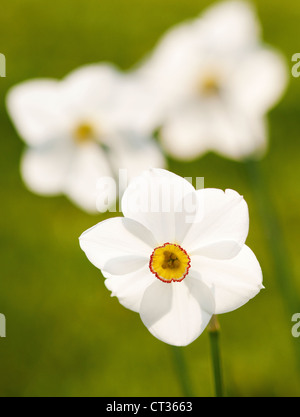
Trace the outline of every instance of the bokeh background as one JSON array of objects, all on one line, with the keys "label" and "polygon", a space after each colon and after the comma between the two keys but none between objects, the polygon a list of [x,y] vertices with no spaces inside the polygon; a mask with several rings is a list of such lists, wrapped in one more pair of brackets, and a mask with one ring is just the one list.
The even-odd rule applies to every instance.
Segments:
[{"label": "bokeh background", "polygon": [[[130,69],[151,50],[164,32],[174,24],[198,15],[212,1],[190,0],[53,0],[46,5],[36,0],[10,0],[0,11],[0,52],[6,55],[8,77],[0,79],[0,187],[1,203],[0,230],[0,312],[6,315],[8,337],[0,339],[0,396],[182,396],[182,391],[177,376],[171,348],[153,337],[142,323],[137,314],[123,308],[104,286],[101,274],[87,259],[79,247],[78,235],[107,216],[86,214],[74,206],[64,197],[45,198],[30,193],[22,182],[19,171],[19,162],[24,146],[8,117],[5,107],[5,96],[10,86],[29,78],[44,77],[61,78],[80,65],[108,60],[125,70]],[[267,232],[254,189],[249,186],[249,174],[243,164],[227,160],[213,154],[187,164],[168,159],[169,168],[182,176],[205,176],[205,187],[232,188],[244,195],[250,209],[250,231],[247,243],[257,255],[263,269],[265,290],[243,307],[219,317],[221,325],[222,362],[226,395],[235,396],[298,396],[300,392],[300,374],[296,359],[300,357],[300,340],[292,337],[291,314],[298,312],[287,308],[276,275],[276,266],[271,257],[270,238],[275,234]],[[299,178],[300,122],[300,79],[290,76],[289,87],[282,101],[269,113],[270,149],[261,164],[274,205],[277,212],[292,275],[285,278],[292,282],[294,294],[300,294],[299,220],[300,204]],[[300,51],[300,4],[292,0],[254,1],[263,29],[264,40],[282,51],[291,70],[291,56]],[[214,394],[208,334],[206,330],[196,341],[183,350],[195,396],[210,396]]]}]

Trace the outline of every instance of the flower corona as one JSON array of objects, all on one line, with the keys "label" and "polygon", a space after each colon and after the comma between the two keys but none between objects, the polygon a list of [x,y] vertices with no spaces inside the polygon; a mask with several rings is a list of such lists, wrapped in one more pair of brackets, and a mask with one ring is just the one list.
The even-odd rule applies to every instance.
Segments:
[{"label": "flower corona", "polygon": [[153,252],[150,258],[149,266],[150,270],[156,277],[162,281],[167,283],[174,282],[180,282],[187,276],[191,263],[190,257],[185,250],[176,244],[165,243],[164,245],[156,248]]}]

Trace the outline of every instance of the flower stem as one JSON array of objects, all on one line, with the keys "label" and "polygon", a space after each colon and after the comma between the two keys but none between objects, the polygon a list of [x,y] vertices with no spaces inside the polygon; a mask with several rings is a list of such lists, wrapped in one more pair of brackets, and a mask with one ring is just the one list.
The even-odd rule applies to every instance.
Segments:
[{"label": "flower stem", "polygon": [[216,315],[213,315],[209,324],[208,327],[210,341],[213,370],[215,387],[215,397],[223,397],[223,384],[221,367],[220,352],[220,346],[219,342],[220,334],[220,326]]},{"label": "flower stem", "polygon": [[182,391],[184,397],[192,397],[193,395],[193,391],[191,388],[191,383],[186,364],[183,353],[183,348],[181,347],[175,346],[171,346],[174,362],[176,373],[177,371],[178,378],[180,382]]}]

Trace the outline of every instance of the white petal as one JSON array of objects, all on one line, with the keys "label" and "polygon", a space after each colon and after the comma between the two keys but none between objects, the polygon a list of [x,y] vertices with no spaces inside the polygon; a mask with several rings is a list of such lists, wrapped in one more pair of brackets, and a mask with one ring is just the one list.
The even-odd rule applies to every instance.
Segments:
[{"label": "white petal", "polygon": [[208,47],[220,50],[235,51],[250,47],[257,42],[258,37],[260,30],[259,24],[252,7],[248,3],[239,1],[228,1],[224,2],[221,2],[207,9],[202,15],[202,26],[205,33],[204,41]]},{"label": "white petal", "polygon": [[185,160],[193,160],[208,151],[214,151],[222,155],[233,159],[240,160],[250,155],[261,153],[265,150],[266,144],[266,130],[264,118],[260,115],[250,113],[249,109],[245,109],[241,107],[239,101],[235,102],[229,92],[224,92],[224,96],[208,98],[200,97],[196,103],[193,99],[189,104],[183,104],[176,109],[172,113],[166,120],[164,125],[161,130],[161,136],[162,144],[167,153],[178,159]]},{"label": "white petal", "polygon": [[112,65],[104,63],[105,64],[93,64],[84,66],[77,69],[70,73],[61,83],[62,92],[66,102],[68,112],[76,119],[88,119],[93,116],[101,117],[103,123],[107,123],[107,119],[110,118],[110,114],[116,106],[118,102],[118,91],[122,84],[122,77],[120,72]]},{"label": "white petal", "polygon": [[189,228],[190,224],[186,222],[186,216],[185,207],[180,206],[184,197],[195,192],[194,187],[186,180],[170,172],[160,169],[152,169],[145,172],[140,176],[131,181],[122,198],[122,210],[124,215],[141,223],[150,230],[151,230],[160,244],[168,242],[172,243],[181,240],[185,227]]},{"label": "white petal", "polygon": [[162,152],[155,141],[149,137],[134,131],[127,130],[120,133],[114,133],[114,140],[112,144],[110,156],[115,172],[122,169],[122,172],[119,171],[119,175],[124,175],[125,177],[121,179],[120,184],[121,195],[130,181],[135,177],[142,174],[144,170],[152,168],[165,168],[166,163]]},{"label": "white petal", "polygon": [[148,264],[143,267],[133,272],[123,275],[117,275],[117,276],[104,272],[103,274],[106,278],[105,283],[106,287],[112,292],[111,296],[116,296],[121,304],[125,307],[136,312],[139,312],[142,299],[144,294],[146,290],[156,279],[149,269],[149,265]]},{"label": "white petal", "polygon": [[266,125],[263,116],[255,114],[247,109],[241,107],[239,101],[233,102],[234,97],[230,96],[231,92],[227,92],[226,96],[223,103],[216,101],[213,110],[212,108],[210,129],[211,145],[210,149],[224,156],[237,160],[241,160],[248,156],[258,155],[262,156],[266,148],[267,140]]},{"label": "white petal", "polygon": [[33,192],[44,195],[53,195],[62,193],[64,189],[64,185],[71,163],[74,152],[74,148],[66,141],[62,140],[60,141],[54,141],[36,149],[29,149],[24,152],[21,162],[21,171],[22,177],[28,188]]},{"label": "white petal", "polygon": [[233,99],[246,113],[262,115],[273,106],[275,105],[282,95],[287,85],[288,73],[287,65],[283,57],[277,52],[271,49],[261,48],[257,48],[253,51],[248,53],[241,61],[233,75],[231,82],[232,93]]},{"label": "white petal", "polygon": [[172,106],[172,101],[186,95],[186,87],[189,83],[190,70],[194,74],[195,60],[195,32],[194,25],[198,26],[198,19],[196,22],[192,21],[177,25],[169,30],[163,37],[154,50],[150,57],[143,62],[138,71],[138,75],[143,77],[148,87],[149,91],[150,103],[156,107],[162,114],[165,110],[165,106]]},{"label": "white petal", "polygon": [[198,209],[199,213],[184,239],[182,245],[191,255],[196,254],[215,257],[222,259],[235,255],[245,242],[248,233],[249,225],[249,220],[248,207],[243,197],[236,192],[229,189],[224,192],[218,189],[203,189],[196,191],[198,202]]},{"label": "white petal", "polygon": [[65,109],[61,99],[61,87],[58,81],[50,79],[36,79],[38,80],[27,81],[13,87],[9,92],[7,96],[7,105],[8,111],[21,137],[30,145],[38,145],[53,139],[59,139],[64,131],[67,121]]},{"label": "white petal", "polygon": [[242,248],[241,244],[233,240],[224,240],[222,241],[214,242],[201,247],[197,249],[192,251],[192,255],[199,255],[215,259],[229,259],[235,257],[239,253]]},{"label": "white petal", "polygon": [[89,260],[99,269],[103,269],[107,266],[106,272],[115,272],[112,265],[115,259],[117,263],[118,272],[121,272],[120,268],[121,262],[119,258],[124,257],[124,273],[126,273],[126,263],[128,265],[128,256],[132,256],[136,258],[146,258],[149,260],[154,248],[156,247],[156,243],[150,231],[136,221],[126,218],[116,217],[104,221],[89,229],[80,236],[80,245],[86,254]]},{"label": "white petal", "polygon": [[151,135],[157,128],[160,124],[162,118],[162,114],[156,94],[153,94],[153,89],[149,82],[146,82],[146,80],[139,69],[123,75],[122,83],[118,89],[113,122],[113,126],[120,131],[135,131],[142,135]]},{"label": "white petal", "polygon": [[237,256],[229,260],[215,260],[198,256],[193,256],[191,264],[191,275],[195,269],[201,275],[201,280],[207,284],[211,289],[214,295],[215,301],[215,314],[219,314],[231,311],[236,309],[243,305],[256,295],[263,287],[262,282],[262,272],[259,263],[253,253],[245,244]]},{"label": "white petal", "polygon": [[149,256],[133,255],[128,255],[126,256],[122,256],[111,259],[106,262],[103,267],[103,270],[107,272],[112,275],[122,275],[129,274],[136,271],[147,265],[149,269]]},{"label": "white petal", "polygon": [[[141,319],[150,332],[156,337],[166,343],[178,346],[184,346],[189,344],[195,340],[203,331],[210,320],[214,307],[212,297],[208,288],[199,281],[188,276],[184,281],[178,283],[174,282],[168,284],[158,281],[156,281],[147,288],[141,303],[140,312]],[[210,311],[205,310],[208,306]]]},{"label": "white petal", "polygon": [[68,168],[68,174],[65,179],[64,186],[64,192],[73,202],[83,209],[94,214],[98,211],[103,211],[115,203],[117,197],[114,182],[109,183],[112,186],[103,191],[107,194],[105,195],[101,195],[97,194],[97,185],[99,180],[107,177],[112,178],[112,173],[106,156],[100,145],[91,142],[74,147],[74,151],[71,163]]},{"label": "white petal", "polygon": [[160,138],[165,151],[170,155],[181,160],[193,160],[212,148],[210,127],[212,121],[208,109],[206,105],[191,105],[184,105],[173,111],[171,116],[166,119],[165,122],[160,131]]}]

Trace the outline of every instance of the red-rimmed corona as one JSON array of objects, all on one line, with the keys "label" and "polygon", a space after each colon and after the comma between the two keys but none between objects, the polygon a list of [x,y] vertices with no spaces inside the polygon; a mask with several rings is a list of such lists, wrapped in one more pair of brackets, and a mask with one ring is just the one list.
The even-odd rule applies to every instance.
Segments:
[{"label": "red-rimmed corona", "polygon": [[181,282],[188,274],[191,263],[191,259],[185,250],[181,246],[167,242],[163,245],[155,248],[150,258],[149,267],[152,273],[160,280],[166,283],[177,282]]}]

